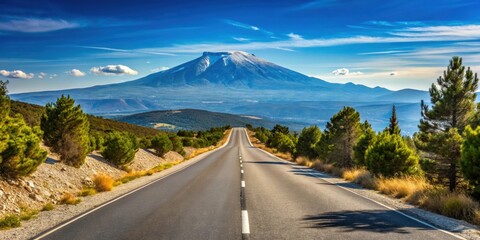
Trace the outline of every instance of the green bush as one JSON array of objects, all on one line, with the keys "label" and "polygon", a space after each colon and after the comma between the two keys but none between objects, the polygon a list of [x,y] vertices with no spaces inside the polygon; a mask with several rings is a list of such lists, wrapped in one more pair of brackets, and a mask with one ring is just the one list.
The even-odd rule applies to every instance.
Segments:
[{"label": "green bush", "polygon": [[369,171],[376,175],[381,175],[387,177],[391,177],[403,175],[410,175],[420,173],[419,164],[419,158],[407,145],[402,137],[397,134],[390,134],[387,130],[376,137],[374,139],[372,143],[367,150],[365,156],[366,165]]},{"label": "green bush", "polygon": [[21,221],[20,218],[16,215],[11,214],[13,215],[8,215],[0,219],[0,229],[6,229],[18,227],[21,225]]},{"label": "green bush", "polygon": [[130,163],[134,160],[135,154],[138,150],[139,146],[137,138],[133,134],[125,132],[113,132],[108,134],[105,140],[104,149],[101,154],[108,161],[118,166],[122,166],[126,165]]},{"label": "green bush", "polygon": [[42,131],[37,127],[31,128],[26,125],[25,121],[21,118],[7,118],[3,126],[0,126],[0,134],[4,140],[7,139],[7,141],[0,141],[4,144],[0,144],[0,172],[4,175],[11,177],[17,177],[29,175],[36,170],[38,166],[46,160],[47,152],[39,148],[39,144],[41,141]]},{"label": "green bush", "polygon": [[152,148],[156,150],[157,155],[161,156],[162,158],[169,150],[170,152],[173,148],[173,146],[172,141],[171,141],[166,133],[161,133],[157,135],[151,140]]},{"label": "green bush", "polygon": [[303,128],[299,136],[298,141],[296,145],[296,150],[298,155],[300,156],[304,156],[309,158],[312,159],[316,158],[316,156],[315,145],[320,141],[321,137],[322,134],[320,129],[315,125],[316,126],[311,126],[307,128]]},{"label": "green bush", "polygon": [[52,150],[60,155],[60,159],[67,164],[77,167],[79,167],[83,164],[90,149],[89,130],[89,123],[87,115],[83,113],[80,105],[75,106],[75,100],[68,96],[66,97],[62,95],[55,103],[48,103],[46,106],[46,111],[41,120],[41,127],[44,132],[45,145],[52,147]]},{"label": "green bush", "polygon": [[474,194],[477,198],[480,197],[480,127],[478,127],[474,130],[468,125],[465,130],[465,138],[461,148],[461,160],[460,164],[462,173],[469,182],[474,189]]},{"label": "green bush", "polygon": [[183,146],[182,139],[174,133],[170,133],[169,136],[170,141],[172,142],[172,146],[173,150],[174,151],[182,155],[182,156],[185,155],[185,150],[184,152]]}]

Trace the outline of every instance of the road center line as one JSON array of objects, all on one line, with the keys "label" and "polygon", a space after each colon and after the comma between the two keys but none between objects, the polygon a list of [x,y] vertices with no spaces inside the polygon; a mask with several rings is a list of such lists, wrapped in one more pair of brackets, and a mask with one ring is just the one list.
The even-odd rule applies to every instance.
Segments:
[{"label": "road center line", "polygon": [[247,210],[242,210],[242,234],[250,234],[249,223],[248,213]]},{"label": "road center line", "polygon": [[245,188],[245,181],[241,181],[241,187],[244,188]]},{"label": "road center line", "polygon": [[241,174],[245,173],[244,172],[243,168],[241,171]]}]

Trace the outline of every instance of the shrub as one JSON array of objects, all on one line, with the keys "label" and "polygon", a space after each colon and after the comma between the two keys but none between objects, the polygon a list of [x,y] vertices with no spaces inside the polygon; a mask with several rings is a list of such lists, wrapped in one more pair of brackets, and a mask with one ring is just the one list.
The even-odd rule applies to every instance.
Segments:
[{"label": "shrub", "polygon": [[51,147],[54,152],[60,154],[60,159],[67,164],[77,167],[80,167],[84,162],[86,156],[90,149],[89,130],[89,121],[87,115],[83,113],[80,105],[75,106],[75,100],[68,96],[66,97],[62,95],[55,103],[48,103],[46,106],[45,113],[42,117],[40,125],[45,134],[44,135],[45,144]]},{"label": "shrub", "polygon": [[430,191],[425,199],[421,206],[427,209],[447,216],[472,222],[478,221],[479,204],[471,198],[466,195],[462,193],[454,192],[450,192],[444,189],[440,190]]},{"label": "shrub", "polygon": [[151,139],[146,137],[142,137],[139,142],[139,148],[146,149],[151,148]]},{"label": "shrub", "polygon": [[81,190],[78,194],[78,195],[82,197],[94,195],[98,192],[93,188],[85,188]]},{"label": "shrub", "polygon": [[41,211],[50,211],[54,209],[55,207],[53,206],[55,205],[50,202],[49,202],[47,203],[43,206]]},{"label": "shrub", "polygon": [[185,154],[185,150],[184,152],[183,146],[182,139],[174,133],[170,133],[172,134],[169,134],[169,138],[172,143],[172,150],[182,155],[183,157]]},{"label": "shrub", "polygon": [[365,157],[367,169],[375,175],[381,175],[387,177],[416,174],[420,172],[418,161],[418,157],[406,144],[404,140],[400,135],[394,134],[390,134],[387,132],[383,132],[374,139],[371,145],[367,149]]},{"label": "shrub", "polygon": [[377,179],[376,184],[376,189],[382,193],[398,198],[409,198],[418,192],[422,192],[431,188],[431,185],[427,182],[425,178],[421,177],[403,177],[401,178],[381,178]]},{"label": "shrub", "polygon": [[352,169],[344,170],[343,174],[343,178],[348,181],[354,182],[367,188],[374,188],[376,183],[375,180],[368,170],[360,168],[358,169]]},{"label": "shrub", "polygon": [[480,127],[478,127],[474,130],[468,125],[465,130],[465,139],[462,145],[461,150],[461,161],[460,163],[462,172],[465,177],[474,188],[474,194],[476,197],[480,197]]},{"label": "shrub", "polygon": [[110,191],[113,189],[114,182],[115,182],[113,178],[110,176],[106,174],[98,174],[93,177],[93,181],[95,186],[95,190],[99,192]]},{"label": "shrub", "polygon": [[133,134],[125,132],[112,132],[105,137],[104,149],[101,154],[108,161],[112,163],[117,166],[124,166],[130,163],[135,159],[135,155],[139,148],[138,140]]},{"label": "shrub", "polygon": [[29,128],[23,119],[18,117],[14,118],[7,117],[4,123],[0,125],[0,173],[10,177],[17,177],[29,175],[36,170],[38,166],[46,160],[47,152],[39,148],[39,144],[41,141],[42,131],[37,127]]},{"label": "shrub", "polygon": [[21,221],[19,217],[16,215],[11,214],[13,215],[8,215],[0,219],[0,229],[6,229],[18,227],[21,225]]},{"label": "shrub", "polygon": [[31,209],[27,207],[21,207],[20,218],[21,220],[26,221],[36,217],[38,215],[39,211],[37,210]]},{"label": "shrub", "polygon": [[157,155],[161,156],[162,158],[169,150],[170,152],[173,148],[173,145],[171,141],[166,133],[162,133],[157,135],[151,140],[152,146],[152,148],[156,151]]},{"label": "shrub", "polygon": [[298,138],[298,140],[296,144],[296,150],[298,155],[301,156],[305,156],[312,159],[316,157],[317,157],[315,149],[315,145],[320,141],[321,135],[322,134],[319,128],[315,125],[316,126],[311,126],[307,128],[303,128],[303,129]]},{"label": "shrub", "polygon": [[81,202],[81,199],[77,198],[74,194],[66,192],[62,197],[60,200],[60,203],[65,204],[71,205],[75,205]]}]

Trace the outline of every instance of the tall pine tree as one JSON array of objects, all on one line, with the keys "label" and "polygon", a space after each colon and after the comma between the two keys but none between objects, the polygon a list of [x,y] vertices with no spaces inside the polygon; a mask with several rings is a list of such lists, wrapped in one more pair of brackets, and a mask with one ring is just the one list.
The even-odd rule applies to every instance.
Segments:
[{"label": "tall pine tree", "polygon": [[451,191],[455,190],[457,185],[458,165],[460,154],[444,154],[447,152],[460,153],[460,144],[461,138],[458,138],[474,116],[475,108],[476,91],[478,87],[478,77],[468,67],[466,70],[462,63],[462,59],[458,57],[453,57],[444,74],[437,79],[437,84],[433,84],[429,90],[431,98],[431,109],[422,102],[422,106],[421,110],[422,118],[419,125],[419,132],[416,136],[416,142],[419,149],[427,153],[427,157],[435,161],[437,166],[437,173],[440,179],[448,178],[448,186]]},{"label": "tall pine tree", "polygon": [[395,105],[393,105],[392,108],[392,114],[390,120],[390,124],[388,128],[389,133],[392,134],[400,135],[401,132],[397,118]]},{"label": "tall pine tree", "polygon": [[62,161],[72,166],[79,167],[83,164],[89,149],[89,122],[86,114],[84,114],[80,106],[80,105],[75,106],[75,100],[69,96],[62,96],[54,103],[48,103],[46,106],[46,111],[41,120],[41,127],[44,132],[44,140],[46,145],[52,147],[53,151],[59,154]]},{"label": "tall pine tree", "polygon": [[[321,145],[317,150],[322,149],[328,149],[327,157],[327,161],[335,163],[339,167],[349,168],[354,166],[354,147],[358,140],[361,134],[360,114],[352,107],[345,107],[334,115],[327,124],[324,135],[328,144],[324,146],[325,142],[320,141]],[[319,156],[323,156],[321,152]]]}]

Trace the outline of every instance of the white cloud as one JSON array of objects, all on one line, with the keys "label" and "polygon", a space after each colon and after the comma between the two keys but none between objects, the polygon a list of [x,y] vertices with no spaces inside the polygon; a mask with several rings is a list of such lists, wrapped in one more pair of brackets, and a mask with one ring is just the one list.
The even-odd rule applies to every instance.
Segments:
[{"label": "white cloud", "polygon": [[235,40],[241,42],[249,41],[251,39],[240,37],[231,37]]},{"label": "white cloud", "polygon": [[59,20],[47,18],[48,19],[26,18],[21,19],[15,19],[7,21],[0,22],[0,31],[9,31],[30,33],[43,32],[57,31],[57,30],[73,28],[79,27],[79,24],[60,19]]},{"label": "white cloud", "polygon": [[480,25],[466,25],[462,26],[445,26],[415,27],[399,28],[388,33],[391,35],[381,36],[355,36],[335,38],[315,38],[311,39],[299,38],[292,38],[293,35],[289,34],[289,39],[279,39],[271,41],[266,41],[227,43],[216,42],[197,44],[186,44],[188,45],[177,44],[170,47],[155,48],[137,49],[131,51],[160,52],[164,54],[187,53],[198,53],[204,51],[225,51],[225,49],[236,49],[245,51],[263,49],[289,49],[302,48],[323,47],[358,44],[385,43],[398,43],[421,42],[440,42],[459,41],[476,39],[480,39]]},{"label": "white cloud", "polygon": [[349,69],[345,68],[339,68],[341,69],[337,69],[331,72],[331,74],[336,75],[334,76],[343,75],[348,75],[349,73]]},{"label": "white cloud", "polygon": [[407,28],[397,31],[390,33],[397,36],[408,37],[434,37],[445,38],[450,37],[457,38],[461,38],[465,40],[470,39],[475,39],[480,37],[480,25],[459,25],[455,26],[436,26],[414,27]]},{"label": "white cloud", "polygon": [[81,77],[85,76],[85,73],[77,69],[72,69],[72,70],[65,72],[68,74],[75,77]]},{"label": "white cloud", "polygon": [[37,77],[40,79],[43,79],[46,75],[47,77],[47,74],[43,72],[40,72]]},{"label": "white cloud", "polygon": [[257,27],[255,26],[254,26],[250,26],[251,29],[255,31],[261,30]]},{"label": "white cloud", "polygon": [[8,78],[15,78],[26,79],[30,79],[34,77],[35,75],[32,73],[28,73],[28,74],[20,70],[6,71],[8,70],[0,70],[0,75],[1,75]]},{"label": "white cloud", "polygon": [[167,67],[161,66],[163,67],[159,67],[157,68],[151,69],[151,72],[154,73],[164,71],[170,69]]},{"label": "white cloud", "polygon": [[59,75],[55,74],[51,74],[49,78],[52,79],[57,77]]},{"label": "white cloud", "polygon": [[290,33],[286,35],[291,38],[293,40],[303,40],[303,37],[300,35],[294,33]]},{"label": "white cloud", "polygon": [[90,69],[90,73],[91,72],[95,74],[110,75],[125,75],[123,74],[132,75],[137,75],[138,73],[137,71],[133,70],[127,66],[123,65],[108,65],[104,67],[94,67]]},{"label": "white cloud", "polygon": [[243,23],[231,20],[226,19],[222,21],[226,22],[225,23],[235,27],[252,30],[255,31],[259,31],[268,35],[273,35],[273,33],[266,30],[260,28],[256,26]]}]

